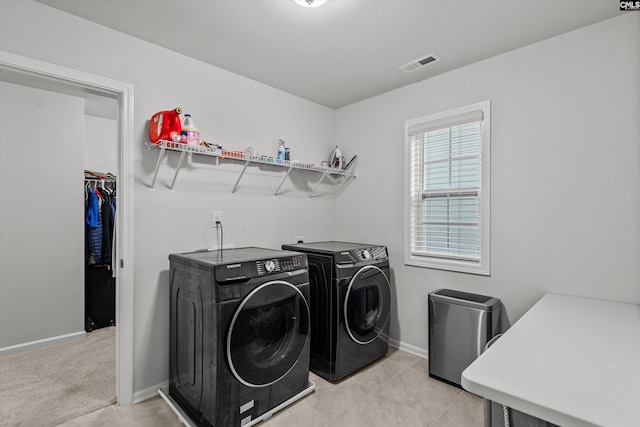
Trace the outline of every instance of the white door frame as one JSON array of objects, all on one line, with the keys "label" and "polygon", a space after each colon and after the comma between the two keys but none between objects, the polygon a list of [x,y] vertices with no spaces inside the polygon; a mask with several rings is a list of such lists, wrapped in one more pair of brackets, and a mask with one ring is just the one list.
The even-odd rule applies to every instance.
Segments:
[{"label": "white door frame", "polygon": [[116,288],[116,387],[117,400],[120,406],[130,405],[133,401],[133,318],[134,306],[133,275],[134,267],[133,221],[134,165],[133,114],[133,85],[91,74],[17,55],[0,50],[0,67],[9,70],[41,78],[67,86],[104,94],[117,99],[118,105],[118,168],[117,172],[118,186],[118,208],[116,214],[116,249],[117,259],[112,263],[117,275]]}]

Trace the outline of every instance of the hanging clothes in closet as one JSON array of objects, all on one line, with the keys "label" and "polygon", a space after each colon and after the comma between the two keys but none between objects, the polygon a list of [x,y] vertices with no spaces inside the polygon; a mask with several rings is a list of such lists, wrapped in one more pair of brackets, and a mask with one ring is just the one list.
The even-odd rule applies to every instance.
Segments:
[{"label": "hanging clothes in closet", "polygon": [[95,329],[115,325],[115,277],[113,277],[112,260],[112,253],[117,194],[115,176],[108,174],[103,174],[85,170],[85,330],[89,332]]}]

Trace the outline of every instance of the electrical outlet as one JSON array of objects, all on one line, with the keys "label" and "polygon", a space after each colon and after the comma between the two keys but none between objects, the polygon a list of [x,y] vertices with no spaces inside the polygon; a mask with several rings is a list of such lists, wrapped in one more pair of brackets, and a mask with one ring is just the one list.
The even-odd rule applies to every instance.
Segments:
[{"label": "electrical outlet", "polygon": [[218,224],[216,223],[222,222],[222,211],[212,211],[212,222],[214,227]]}]

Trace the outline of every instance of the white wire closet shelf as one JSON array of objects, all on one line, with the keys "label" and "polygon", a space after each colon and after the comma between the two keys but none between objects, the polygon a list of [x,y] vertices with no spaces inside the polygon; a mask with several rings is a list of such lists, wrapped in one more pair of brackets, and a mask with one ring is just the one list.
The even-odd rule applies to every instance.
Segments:
[{"label": "white wire closet shelf", "polygon": [[327,179],[336,185],[342,181],[343,189],[356,177],[355,166],[348,170],[322,166],[296,161],[283,160],[263,155],[254,155],[243,152],[205,146],[197,146],[163,140],[159,140],[157,143],[145,142],[148,149],[156,148],[160,151],[150,187],[154,190],[159,169],[167,150],[181,153],[174,175],[169,188],[173,192],[178,173],[182,165],[185,155],[201,155],[213,157],[217,160],[229,160],[243,163],[243,167],[231,192],[232,194],[236,192],[240,182],[248,166],[261,164],[275,166],[285,171],[285,175],[272,195],[276,196],[292,170],[304,170],[314,172],[321,175],[308,196],[313,197],[320,184]]}]

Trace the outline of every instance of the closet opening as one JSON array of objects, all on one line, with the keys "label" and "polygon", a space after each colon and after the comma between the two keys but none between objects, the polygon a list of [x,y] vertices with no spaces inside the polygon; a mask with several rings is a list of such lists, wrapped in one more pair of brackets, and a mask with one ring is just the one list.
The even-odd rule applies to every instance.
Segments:
[{"label": "closet opening", "polygon": [[[115,221],[117,209],[117,178],[113,173],[84,169],[84,176],[84,316],[84,327],[87,334],[102,328],[115,327],[116,323],[115,303],[116,299],[116,277],[113,265],[117,257],[114,243]],[[90,166],[94,162],[105,161],[104,156],[100,156],[96,159],[92,159],[91,150],[86,149],[89,143],[88,139],[85,143],[85,167]],[[108,170],[115,170],[115,161],[114,168],[109,169],[108,156],[105,165]],[[115,158],[115,149],[113,159]]]},{"label": "closet opening", "polygon": [[[117,209],[113,217],[116,226],[113,232],[115,239],[110,267],[116,278],[113,288],[115,293],[115,341],[116,365],[115,392],[118,405],[125,406],[133,403],[133,273],[134,269],[133,250],[133,126],[133,85],[6,52],[0,50],[0,84],[19,85],[83,99],[87,105],[109,105],[115,109],[115,169],[112,173],[117,180]],[[50,153],[56,154],[64,145],[64,141],[47,147],[48,137],[42,141],[47,149],[40,152],[32,152],[31,157],[12,157],[12,161],[24,166],[32,164],[31,159],[43,164]],[[3,132],[2,145],[13,144],[26,144],[30,143]],[[55,174],[41,173],[40,183],[57,183]],[[51,251],[59,250],[54,242],[39,242],[36,246]],[[80,204],[82,204],[82,170],[78,178]],[[84,314],[79,328],[84,334]],[[57,165],[62,171],[66,166],[64,161]],[[69,156],[74,157],[78,154],[68,150]],[[35,168],[32,173],[36,175],[40,172]],[[105,181],[105,189],[110,185]],[[21,108],[18,102],[15,108]],[[5,248],[4,253],[12,249]],[[34,128],[40,123],[33,123]],[[49,208],[56,208],[54,203]],[[53,296],[56,290],[51,290]]]}]

